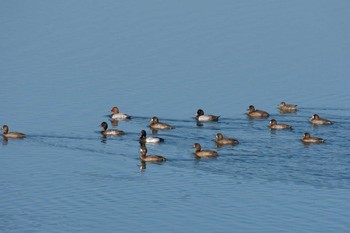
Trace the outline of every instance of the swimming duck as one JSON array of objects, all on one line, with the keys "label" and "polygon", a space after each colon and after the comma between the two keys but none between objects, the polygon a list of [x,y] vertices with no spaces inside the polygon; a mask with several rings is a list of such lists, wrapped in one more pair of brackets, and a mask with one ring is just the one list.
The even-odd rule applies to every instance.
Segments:
[{"label": "swimming duck", "polygon": [[228,145],[239,144],[239,141],[235,139],[231,138],[224,138],[222,134],[221,133],[217,133],[215,142],[216,142],[217,145]]},{"label": "swimming duck", "polygon": [[9,131],[9,127],[7,125],[3,125],[2,129],[3,131],[2,135],[7,138],[25,138],[26,136],[25,134],[17,132],[7,132]]},{"label": "swimming duck", "polygon": [[118,107],[113,107],[111,111],[112,113],[110,117],[113,119],[120,119],[118,120],[126,119],[130,119],[131,117],[130,115],[122,113],[120,113]]},{"label": "swimming duck", "polygon": [[168,124],[161,122],[160,123],[158,117],[154,116],[151,120],[151,122],[149,126],[150,126],[150,128],[158,130],[159,129],[174,129],[174,127]]},{"label": "swimming duck", "polygon": [[333,124],[330,120],[322,118],[320,118],[318,114],[314,114],[310,120],[311,123],[317,125],[329,125]]},{"label": "swimming duck", "polygon": [[261,110],[256,110],[254,106],[252,105],[250,105],[248,110],[250,111],[247,113],[248,117],[253,118],[267,118],[269,117],[269,113],[266,112]]},{"label": "swimming duck", "polygon": [[125,134],[125,132],[120,130],[112,129],[108,129],[108,124],[106,122],[102,122],[100,126],[102,127],[101,134],[104,136],[116,136]]},{"label": "swimming duck", "polygon": [[143,146],[140,149],[141,156],[140,157],[141,161],[148,162],[161,162],[166,161],[166,158],[162,156],[156,155],[147,155],[147,148]]},{"label": "swimming duck", "polygon": [[195,143],[193,147],[195,148],[195,150],[194,154],[198,157],[204,158],[209,157],[214,157],[218,156],[218,153],[216,151],[208,150],[201,150],[201,145],[199,143]]},{"label": "swimming duck", "polygon": [[279,105],[279,109],[283,112],[293,112],[297,110],[297,105],[291,104],[286,104],[285,102],[281,102]]},{"label": "swimming duck", "polygon": [[199,121],[218,121],[220,116],[210,115],[205,115],[203,110],[202,109],[198,109],[196,116],[196,120]]},{"label": "swimming duck", "polygon": [[278,124],[276,120],[274,119],[272,119],[269,124],[269,128],[272,129],[278,130],[281,129],[292,129],[292,126],[285,124]]},{"label": "swimming duck", "polygon": [[141,130],[140,137],[140,142],[143,143],[153,143],[164,142],[164,139],[163,138],[155,137],[148,137],[146,136],[146,132],[145,130]]},{"label": "swimming duck", "polygon": [[326,139],[314,137],[311,137],[309,133],[305,132],[301,140],[302,142],[307,143],[321,143],[325,142]]}]

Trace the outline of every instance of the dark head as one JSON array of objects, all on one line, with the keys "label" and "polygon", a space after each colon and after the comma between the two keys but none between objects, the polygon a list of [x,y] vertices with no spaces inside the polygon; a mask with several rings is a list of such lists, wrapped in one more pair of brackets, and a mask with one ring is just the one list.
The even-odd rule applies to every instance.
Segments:
[{"label": "dark head", "polygon": [[318,114],[314,114],[312,118],[315,119],[319,119],[319,115]]},{"label": "dark head", "polygon": [[140,139],[142,139],[146,138],[146,131],[145,130],[141,130],[140,135]]},{"label": "dark head", "polygon": [[6,134],[7,132],[8,134],[9,128],[7,125],[3,125],[2,130],[4,131],[2,132]]},{"label": "dark head", "polygon": [[307,132],[305,132],[303,138],[305,138],[303,139],[310,138],[310,134]]},{"label": "dark head", "polygon": [[117,108],[116,106],[112,108],[111,112],[115,113],[113,114],[118,114],[119,112],[118,106]]},{"label": "dark head", "polygon": [[279,106],[286,106],[286,103],[285,102],[281,102]]},{"label": "dark head", "polygon": [[274,119],[271,120],[269,125],[272,126],[277,124],[277,121]]},{"label": "dark head", "polygon": [[195,143],[193,147],[195,148],[195,151],[200,151],[201,149],[201,145],[199,143]]},{"label": "dark head", "polygon": [[159,122],[159,121],[158,117],[154,116],[155,117],[152,117],[151,123],[155,124]]},{"label": "dark head", "polygon": [[248,112],[254,112],[255,111],[255,107],[252,105],[250,105],[248,110],[250,111]]},{"label": "dark head", "polygon": [[146,155],[147,153],[147,148],[145,146],[141,146],[140,149],[141,156],[142,155]]},{"label": "dark head", "polygon": [[107,130],[108,126],[109,125],[105,122],[102,122],[100,126],[105,130]]},{"label": "dark head", "polygon": [[223,139],[223,135],[221,133],[217,133],[216,138],[218,140],[222,140]]},{"label": "dark head", "polygon": [[202,109],[198,109],[197,112],[197,116],[201,116],[204,115],[204,111]]}]

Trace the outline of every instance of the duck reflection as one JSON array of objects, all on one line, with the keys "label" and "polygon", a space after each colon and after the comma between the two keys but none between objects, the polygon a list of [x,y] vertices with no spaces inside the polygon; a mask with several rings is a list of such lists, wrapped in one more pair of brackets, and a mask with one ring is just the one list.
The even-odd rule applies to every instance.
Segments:
[{"label": "duck reflection", "polygon": [[8,143],[8,138],[3,136],[2,139],[3,137],[2,144],[3,145],[7,145]]},{"label": "duck reflection", "polygon": [[146,168],[146,162],[141,160],[140,162],[141,162],[139,166],[141,172],[145,172]]},{"label": "duck reflection", "polygon": [[113,126],[117,127],[119,123],[119,120],[113,119],[110,120],[112,126]]},{"label": "duck reflection", "polygon": [[285,110],[280,109],[279,112],[281,114],[296,114],[297,110],[295,109],[294,111],[293,109]]}]

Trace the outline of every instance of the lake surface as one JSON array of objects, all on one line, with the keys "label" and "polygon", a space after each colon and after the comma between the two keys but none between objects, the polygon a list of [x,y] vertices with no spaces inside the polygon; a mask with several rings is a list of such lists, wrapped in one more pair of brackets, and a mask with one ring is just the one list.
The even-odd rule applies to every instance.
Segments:
[{"label": "lake surface", "polygon": [[[350,78],[350,3],[346,1],[184,1],[165,2],[161,1],[79,1],[41,1],[1,1],[0,6],[0,61],[1,100],[0,123],[9,125],[11,131],[26,132],[27,138],[20,140],[3,140],[0,148],[0,232],[350,232]],[[168,161],[161,164],[140,164],[138,134],[144,128],[150,136],[149,121],[154,114],[161,120],[175,126],[175,130],[159,131],[156,135],[165,138],[165,143],[147,146],[149,153],[166,156]],[[205,149],[217,150],[220,156],[215,159],[195,159],[193,145],[197,141]],[[124,136],[102,139],[99,126],[102,121],[108,122],[110,127],[126,131]],[[221,115],[219,122],[196,124],[194,116],[199,107],[207,113]],[[239,139],[240,145],[216,148],[214,141],[217,132]],[[250,104],[271,114],[270,119],[250,121],[245,114]],[[108,116],[113,105],[134,117],[129,121],[118,121],[114,127]],[[267,124],[271,118],[294,126],[292,131],[270,131]],[[324,144],[304,145],[300,140],[304,132],[328,139]],[[334,121],[334,125],[314,127],[308,121],[314,113]],[[299,110],[293,114],[280,114],[277,107],[281,101],[298,104]]]}]

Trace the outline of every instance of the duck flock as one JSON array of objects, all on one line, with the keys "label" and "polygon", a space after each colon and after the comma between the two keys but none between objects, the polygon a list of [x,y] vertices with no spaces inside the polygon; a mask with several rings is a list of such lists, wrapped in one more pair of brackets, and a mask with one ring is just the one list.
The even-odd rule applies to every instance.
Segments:
[{"label": "duck flock", "polygon": [[[156,137],[147,137],[146,130],[141,130],[139,139],[140,145],[140,160],[143,162],[161,162],[166,161],[165,157],[157,155],[147,155],[147,151],[146,144],[154,144],[166,141],[162,138]],[[202,150],[201,146],[198,142],[193,145],[194,149],[194,153],[197,158],[205,158],[218,156],[217,152],[213,150]],[[100,124],[101,128],[101,135],[104,137],[112,137],[126,134],[124,131],[115,129],[108,129],[108,125],[105,121]],[[159,121],[158,117],[154,116],[148,126],[153,130],[170,130],[176,128],[171,125]],[[212,122],[219,121],[220,116],[205,114],[202,109],[198,109],[197,113],[195,118],[197,122]],[[268,112],[256,109],[253,105],[250,105],[248,111],[247,116],[252,119],[267,118],[271,115]],[[221,133],[217,133],[215,143],[219,146],[240,144],[237,139],[224,137]],[[118,107],[112,107],[110,118],[114,120],[118,120],[131,119],[131,115],[120,113]],[[4,138],[26,138],[25,134],[17,132],[9,132],[9,128],[7,125],[3,125],[2,129]],[[279,124],[275,119],[271,119],[268,127],[272,130],[291,130],[293,126],[286,124]],[[301,139],[302,143],[321,143],[325,142],[325,139],[312,136],[306,131]],[[310,123],[314,125],[330,125],[334,123],[328,119],[320,118],[318,114],[314,114],[310,120]],[[284,102],[280,102],[279,107],[281,113],[295,113],[297,110],[297,105],[291,104],[287,104]]]}]

